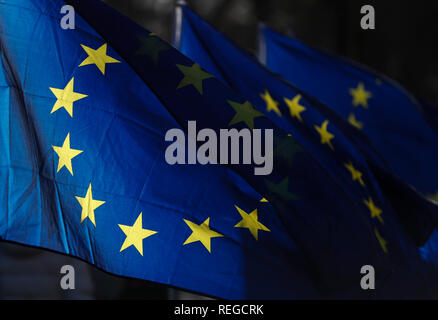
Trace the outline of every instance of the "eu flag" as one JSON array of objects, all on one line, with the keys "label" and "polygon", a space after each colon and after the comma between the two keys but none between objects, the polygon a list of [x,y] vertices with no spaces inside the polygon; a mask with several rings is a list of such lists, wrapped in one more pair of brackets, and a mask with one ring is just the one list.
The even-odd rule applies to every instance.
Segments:
[{"label": "eu flag", "polygon": [[[429,297],[433,291],[426,265],[417,253],[415,246],[399,225],[397,215],[372,178],[353,173],[354,163],[350,167],[349,185],[358,184],[351,192],[347,190],[345,181],[330,174],[307,148],[259,112],[248,102],[195,63],[161,40],[99,1],[91,0],[1,0],[0,5],[0,39],[1,51],[0,88],[1,113],[0,120],[0,235],[1,239],[50,249],[81,258],[111,273],[154,281],[224,298],[309,298],[334,297],[363,298],[396,297],[406,295]],[[166,142],[164,138],[169,129],[186,128],[188,120],[196,120],[199,128],[248,128],[274,129],[274,144],[279,150],[274,156],[274,170],[270,176],[254,176],[252,165],[169,165],[165,160]],[[376,267],[378,292],[363,291],[358,284],[358,272],[367,263]],[[65,30],[60,27],[61,7],[70,3],[76,11],[75,30]],[[359,191],[363,181],[368,191]]]},{"label": "eu flag", "polygon": [[[425,119],[430,123],[428,124],[438,132],[438,107],[426,101],[419,99],[418,99],[421,106],[421,108],[424,114]],[[436,194],[429,198],[435,199],[437,202],[438,196],[438,191]]]},{"label": "eu flag", "polygon": [[[249,54],[239,48],[188,8],[183,6],[178,8],[176,13],[177,21],[181,21],[176,30],[174,40],[179,49],[225,83],[249,99],[260,112],[262,112],[276,124],[288,132],[311,154],[313,159],[326,171],[359,207],[354,213],[357,219],[368,219],[375,228],[377,238],[381,239],[381,231],[396,237],[403,237],[397,227],[402,223],[417,245],[424,244],[434,228],[435,222],[432,217],[436,218],[436,206],[425,199],[393,175],[378,153],[374,151],[364,136],[354,130],[341,118],[319,102],[272,74],[264,68]],[[284,145],[281,151],[292,153],[293,147]],[[412,262],[417,259],[404,252],[403,256]],[[405,243],[400,246],[407,249],[410,245]],[[336,287],[336,283],[330,282],[332,289]],[[350,245],[344,243],[344,249]]]},{"label": "eu flag", "polygon": [[438,139],[438,131],[433,130],[423,116],[422,106],[409,92],[393,81],[382,75],[356,63],[310,47],[297,39],[283,36],[262,25],[260,29],[260,57],[269,69],[285,78],[291,83],[324,103],[346,120],[354,127],[363,132],[388,162],[398,176],[405,180],[425,195],[432,197],[438,195],[438,148],[436,147]]},{"label": "eu flag", "polygon": [[[179,127],[157,94],[140,78],[126,60],[95,30],[80,15],[76,14],[76,30],[63,30],[60,26],[62,1],[24,0],[0,1],[1,41],[0,95],[1,103],[0,133],[1,165],[0,235],[1,239],[50,249],[78,257],[115,274],[150,280],[225,298],[283,298],[318,297],[303,254],[268,202],[259,202],[263,197],[242,178],[223,166],[170,166],[164,161],[166,129]],[[175,63],[188,65],[190,61],[157,37],[142,29],[132,30],[135,34],[135,52],[142,48],[140,40],[151,41],[153,46],[145,52],[152,55],[160,48],[169,54],[160,62],[175,70],[171,75],[162,68],[161,80],[168,81],[172,92],[182,91],[177,104],[183,109],[187,103],[206,108],[207,104],[189,98],[200,94],[193,88],[176,89],[184,76]],[[216,79],[203,82],[209,99],[216,95],[226,105],[226,99],[241,101],[239,97],[226,90],[215,94],[215,87],[222,86]],[[97,1],[92,7],[89,1],[83,1],[74,6],[100,16],[107,7]],[[155,69],[154,58],[147,61]],[[116,28],[107,29],[111,34]]]}]

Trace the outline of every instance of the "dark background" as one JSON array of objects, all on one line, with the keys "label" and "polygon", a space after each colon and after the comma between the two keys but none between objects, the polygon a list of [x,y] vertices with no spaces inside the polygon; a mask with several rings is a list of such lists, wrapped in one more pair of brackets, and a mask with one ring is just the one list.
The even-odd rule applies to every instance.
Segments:
[{"label": "dark background", "polygon": [[[348,0],[188,0],[188,5],[217,28],[233,39],[239,45],[255,53],[257,45],[257,22],[262,21],[272,28],[285,34],[294,34],[309,44],[340,54],[369,66],[395,79],[419,97],[438,106],[438,1],[424,0],[390,0],[370,1]],[[79,299],[98,298],[103,299],[126,298],[155,299],[177,299],[194,297],[178,291],[144,281],[116,277],[97,270],[93,267],[78,260],[39,249],[0,243],[0,298],[19,299]],[[173,0],[107,0],[105,1],[149,30],[170,42],[172,29]],[[76,271],[77,287],[75,291],[61,291],[59,284],[61,277],[59,270],[65,264],[73,265]],[[366,4],[374,5],[376,15],[376,30],[361,30],[360,25],[360,7]]]}]

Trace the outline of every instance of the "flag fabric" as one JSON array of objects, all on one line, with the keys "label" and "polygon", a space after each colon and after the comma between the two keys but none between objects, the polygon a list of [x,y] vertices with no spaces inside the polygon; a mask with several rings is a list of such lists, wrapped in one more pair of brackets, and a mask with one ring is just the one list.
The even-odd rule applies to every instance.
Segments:
[{"label": "flag fabric", "polygon": [[424,117],[424,109],[417,99],[398,84],[384,76],[352,61],[312,48],[295,38],[289,38],[279,34],[265,26],[261,25],[259,34],[260,40],[260,56],[268,68],[286,79],[301,90],[310,94],[325,104],[356,128],[366,135],[399,177],[406,181],[427,196],[434,196],[438,191],[438,150],[437,146],[438,136],[438,131],[432,129]]},{"label": "flag fabric", "polygon": [[[198,62],[210,72],[246,97],[250,98],[256,107],[274,122],[290,133],[301,143],[316,156],[316,160],[335,178],[341,180],[344,188],[359,199],[364,196],[362,192],[369,192],[369,186],[365,188],[364,176],[368,175],[371,183],[371,188],[376,187],[375,192],[380,193],[380,186],[376,186],[374,178],[381,177],[382,170],[378,171],[379,175],[374,177],[373,168],[379,166],[387,170],[391,170],[369,144],[367,139],[361,133],[356,131],[335,113],[311,97],[303,93],[269,72],[248,54],[240,49],[219,32],[214,29],[188,8],[183,6],[181,10],[182,15],[181,24],[180,39],[176,39],[178,43],[178,47],[185,54]],[[393,183],[387,183],[389,175],[385,175],[383,187],[394,184],[395,179],[391,178]],[[399,192],[403,189],[407,194],[415,194],[405,190],[409,188],[398,188]],[[430,227],[426,227],[425,234],[430,234]],[[396,185],[402,183],[398,179]],[[429,217],[424,218],[430,222]],[[426,202],[425,207],[430,206]],[[413,202],[420,202],[414,199]]]},{"label": "flag fabric", "polygon": [[[250,100],[256,109],[263,113],[275,123],[293,136],[337,182],[356,202],[362,204],[366,211],[358,210],[354,212],[355,219],[370,219],[379,238],[382,231],[399,238],[400,234],[397,230],[401,218],[414,219],[404,225],[408,229],[413,227],[411,235],[415,235],[418,245],[424,244],[434,228],[432,216],[436,217],[436,207],[386,170],[390,170],[381,160],[379,154],[374,152],[363,135],[354,131],[338,116],[312,98],[272,74],[264,68],[249,54],[240,49],[222,34],[185,6],[180,6],[176,15],[181,23],[175,33],[180,36],[174,38],[174,42],[183,53],[198,63],[209,72]],[[410,200],[400,199],[401,194],[406,195]],[[389,204],[383,193],[393,200]],[[393,208],[400,210],[399,215],[394,214]],[[401,247],[405,248],[410,247],[405,242]],[[380,180],[383,184],[377,183],[377,174]],[[424,218],[422,214],[417,212],[425,212]],[[392,195],[388,195],[388,190]]]},{"label": "flag fabric", "polygon": [[[429,123],[430,126],[437,132],[438,132],[438,106],[432,104],[426,101],[419,99],[418,99],[425,118]],[[434,199],[433,198],[435,197],[433,196],[438,197],[438,192],[430,198]]]},{"label": "flag fabric", "polygon": [[[371,177],[361,179],[356,172],[356,183],[369,185],[369,195],[362,200],[357,189],[348,191],[342,178],[335,178],[306,147],[267,117],[263,116],[237,93],[160,39],[101,2],[93,0],[1,0],[0,5],[0,35],[1,55],[0,84],[0,162],[1,196],[0,239],[51,249],[77,257],[115,274],[159,282],[219,297],[235,299],[264,298],[371,298],[409,296],[430,297],[434,287],[425,273],[427,267],[417,254],[416,248],[397,223],[397,216]],[[180,127],[186,130],[188,120],[196,120],[198,129],[243,128],[274,129],[274,144],[280,152],[274,153],[274,170],[270,176],[255,176],[253,165],[168,165],[164,156],[167,144],[164,139],[167,130]],[[372,264],[376,270],[378,291],[364,291],[359,287],[360,267]],[[60,27],[61,7],[68,4],[76,9],[76,29],[66,31]]]},{"label": "flag fabric", "polygon": [[[0,239],[46,248],[78,257],[114,274],[150,280],[224,298],[283,298],[318,297],[303,254],[269,203],[260,201],[263,197],[239,176],[223,166],[169,166],[164,159],[166,129],[179,127],[160,99],[117,51],[80,16],[76,14],[76,30],[62,30],[59,24],[63,1],[15,0],[0,2],[1,57],[0,82],[2,115],[0,125],[1,196]],[[184,76],[175,63],[187,65],[191,62],[158,38],[143,30],[135,29],[154,44],[147,53],[162,47],[169,51],[170,57],[164,60],[174,72],[170,74],[163,67],[162,81],[168,81],[173,93]],[[215,88],[222,88],[218,80],[210,79],[208,99],[220,98],[225,108],[226,99],[241,101],[226,88],[214,94]],[[180,89],[178,104],[183,110],[188,103],[195,103],[197,107],[207,107],[206,102],[194,101],[189,98],[200,94],[196,90]],[[93,14],[102,15],[101,3],[88,7],[89,1],[82,1],[85,10],[95,10]],[[133,47],[141,48],[141,42],[137,37]]]}]

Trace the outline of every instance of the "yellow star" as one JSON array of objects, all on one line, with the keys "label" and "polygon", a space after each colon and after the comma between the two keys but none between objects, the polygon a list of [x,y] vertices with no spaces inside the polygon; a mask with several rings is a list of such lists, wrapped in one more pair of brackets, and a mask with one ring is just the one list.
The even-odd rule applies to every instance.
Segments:
[{"label": "yellow star", "polygon": [[348,122],[353,126],[360,130],[363,129],[364,126],[362,122],[358,121],[355,117],[354,113],[350,113],[348,118]]},{"label": "yellow star", "polygon": [[301,117],[301,113],[307,109],[303,106],[299,104],[299,100],[302,98],[301,94],[297,94],[293,99],[284,98],[285,103],[286,103],[289,108],[290,113],[292,117],[296,117],[301,123],[303,121]]},{"label": "yellow star", "polygon": [[128,226],[119,224],[119,226],[126,236],[126,238],[120,250],[120,252],[126,249],[133,244],[138,251],[143,257],[143,239],[147,238],[157,233],[158,232],[142,228],[142,213],[140,213],[133,226]]},{"label": "yellow star", "polygon": [[213,77],[212,75],[202,70],[202,69],[198,64],[194,63],[192,66],[188,66],[177,64],[178,69],[184,74],[184,78],[180,82],[177,88],[178,89],[182,88],[189,85],[193,85],[202,96],[203,92],[203,81]]},{"label": "yellow star", "polygon": [[428,198],[434,201],[438,202],[438,190],[435,194],[431,194],[427,196]]},{"label": "yellow star", "polygon": [[289,187],[288,185],[289,181],[289,177],[285,177],[281,182],[277,183],[272,182],[268,180],[264,180],[269,190],[274,195],[286,200],[291,201],[295,201],[299,199],[299,197],[293,193],[289,192]]},{"label": "yellow star", "polygon": [[372,93],[368,91],[366,91],[363,83],[361,82],[360,81],[357,88],[351,88],[349,91],[353,98],[352,104],[356,107],[360,105],[364,107],[364,108],[368,108],[368,99],[372,98]]},{"label": "yellow star", "polygon": [[320,127],[316,126],[314,126],[316,130],[320,135],[321,137],[321,143],[324,144],[328,144],[331,149],[334,150],[333,145],[332,147],[331,141],[334,137],[335,136],[331,133],[327,131],[327,127],[329,123],[328,119],[327,121],[326,119]]},{"label": "yellow star", "polygon": [[88,217],[90,220],[94,225],[96,227],[94,210],[96,209],[105,203],[105,201],[94,200],[92,194],[92,189],[91,182],[84,198],[76,196],[77,201],[78,201],[82,208],[81,219],[81,223]]},{"label": "yellow star", "polygon": [[72,163],[71,164],[72,159],[83,152],[82,150],[72,149],[70,147],[70,134],[69,132],[66,138],[63,143],[62,147],[54,146],[52,146],[54,150],[57,154],[59,157],[57,172],[58,172],[65,166],[71,174],[72,176],[73,174]]},{"label": "yellow star", "polygon": [[73,117],[73,103],[88,96],[86,95],[74,92],[74,76],[64,89],[60,89],[49,87],[53,94],[56,96],[57,100],[51,111],[51,114],[60,109],[60,108],[64,108],[68,112],[71,117]]},{"label": "yellow star", "polygon": [[238,228],[248,228],[249,230],[256,240],[258,240],[258,230],[269,231],[270,233],[270,230],[261,223],[258,220],[258,218],[257,209],[256,209],[249,214],[244,211],[238,207],[236,206],[235,206],[239,213],[242,218],[242,220],[233,227]]},{"label": "yellow star", "polygon": [[203,244],[206,249],[211,253],[211,238],[218,237],[223,237],[223,235],[214,231],[209,228],[209,224],[210,218],[207,218],[202,224],[198,225],[188,220],[184,219],[185,222],[189,227],[192,231],[192,233],[183,244],[184,245],[199,241]]},{"label": "yellow star", "polygon": [[384,222],[381,216],[382,212],[382,210],[375,205],[371,197],[370,196],[368,200],[363,200],[363,201],[370,211],[372,219],[373,218],[377,218],[383,225],[384,223]]},{"label": "yellow star", "polygon": [[365,184],[362,178],[362,174],[360,171],[356,170],[351,161],[350,161],[344,165],[347,169],[351,172],[353,181],[359,181],[360,185],[364,187],[365,187]]},{"label": "yellow star", "polygon": [[379,242],[381,246],[383,251],[387,254],[388,252],[387,246],[387,242],[380,234],[376,228],[374,230],[375,235]]},{"label": "yellow star", "polygon": [[243,104],[229,100],[228,101],[228,102],[231,106],[236,112],[236,113],[232,120],[230,121],[229,126],[231,126],[240,122],[244,122],[250,129],[254,129],[254,118],[264,116],[262,113],[253,108],[253,107],[250,102],[247,101]]},{"label": "yellow star", "polygon": [[79,67],[88,65],[93,64],[95,64],[102,73],[104,76],[105,74],[105,70],[107,62],[108,63],[121,63],[121,62],[107,55],[107,42],[100,47],[96,50],[81,44],[81,46],[85,51],[88,55],[88,56],[79,66]]},{"label": "yellow star", "polygon": [[281,116],[281,113],[278,107],[278,105],[279,103],[273,99],[268,91],[269,90],[265,90],[265,93],[261,93],[260,95],[262,99],[266,102],[266,107],[268,112],[273,111],[279,116]]},{"label": "yellow star", "polygon": [[265,198],[264,197],[259,201],[262,202],[270,202]]}]

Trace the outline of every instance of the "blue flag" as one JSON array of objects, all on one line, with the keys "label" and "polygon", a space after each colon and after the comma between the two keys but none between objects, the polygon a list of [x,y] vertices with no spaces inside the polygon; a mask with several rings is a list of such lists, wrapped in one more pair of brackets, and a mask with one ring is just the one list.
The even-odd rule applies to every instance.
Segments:
[{"label": "blue flag", "polygon": [[[181,51],[198,63],[209,72],[253,102],[254,107],[271,119],[274,123],[288,132],[311,154],[314,159],[360,207],[354,212],[355,219],[367,219],[372,223],[378,238],[385,232],[399,241],[404,237],[398,228],[400,221],[419,245],[424,244],[434,228],[436,215],[436,206],[425,199],[394,176],[379,154],[375,152],[361,133],[354,130],[341,118],[319,102],[288,84],[265,69],[251,56],[237,47],[223,35],[186,7],[178,7],[176,16],[181,23],[175,33],[174,42]],[[405,252],[403,256],[412,262],[417,260]],[[400,247],[405,249],[411,245],[399,243]],[[284,145],[284,152],[292,149]],[[352,243],[342,245],[347,247]],[[329,283],[335,287],[336,283]]]},{"label": "blue flag", "polygon": [[[425,119],[430,123],[428,124],[438,132],[438,107],[426,101],[419,99],[418,99],[421,106],[421,108],[424,114]],[[438,192],[429,196],[430,198],[434,199],[438,199]]]},{"label": "blue flag", "polygon": [[[433,286],[415,247],[399,225],[397,215],[371,177],[349,175],[349,185],[365,183],[369,188],[364,199],[357,188],[349,191],[344,180],[333,176],[304,145],[255,109],[250,103],[169,45],[99,1],[91,0],[5,0],[0,2],[0,35],[1,55],[0,82],[0,136],[1,164],[0,239],[51,249],[78,257],[112,273],[154,281],[224,298],[238,299],[253,298],[389,297],[433,295]],[[164,140],[169,129],[182,128],[188,131],[190,120],[196,121],[198,129],[209,128],[217,133],[222,128],[272,129],[277,150],[274,154],[273,172],[266,176],[254,175],[254,165],[169,165],[164,156],[169,143]],[[358,284],[360,268],[368,263],[375,267],[379,291],[363,291]],[[70,3],[76,11],[75,29],[61,29],[61,7]]]},{"label": "blue flag", "polygon": [[432,196],[438,194],[438,150],[437,146],[438,136],[438,131],[434,131],[423,117],[421,105],[413,96],[393,81],[354,62],[311,48],[295,38],[288,38],[277,33],[262,25],[260,29],[260,56],[269,69],[282,76],[296,86],[324,103],[352,125],[364,133],[393,169],[397,175],[427,196]]},{"label": "blue flag", "polygon": [[[62,1],[12,0],[0,2],[1,57],[0,80],[0,134],[1,166],[0,235],[1,239],[50,249],[78,257],[114,274],[150,280],[225,298],[282,298],[321,297],[316,290],[304,255],[268,202],[261,202],[262,197],[243,179],[224,166],[168,165],[165,161],[165,134],[168,129],[180,127],[160,99],[117,51],[77,13],[75,30],[63,30],[60,26]],[[144,52],[152,57],[148,62],[153,66],[155,50],[166,50],[168,55],[162,62],[175,71],[170,74],[160,67],[162,81],[168,81],[173,93],[184,76],[175,64],[192,65],[189,60],[158,38],[141,29],[132,29],[154,45]],[[225,88],[215,94],[215,87],[224,87],[216,80],[210,78],[211,86],[204,83],[205,90],[211,90],[208,99],[215,97],[225,104],[227,99],[241,102],[240,98]],[[180,89],[178,104],[182,109],[193,101],[197,107],[207,107],[208,100],[200,104],[189,98],[200,94],[188,87]],[[90,1],[82,1],[80,7],[100,16],[103,12],[89,5]],[[131,46],[142,49],[138,38]],[[96,3],[99,9],[109,9],[100,3]]]}]

